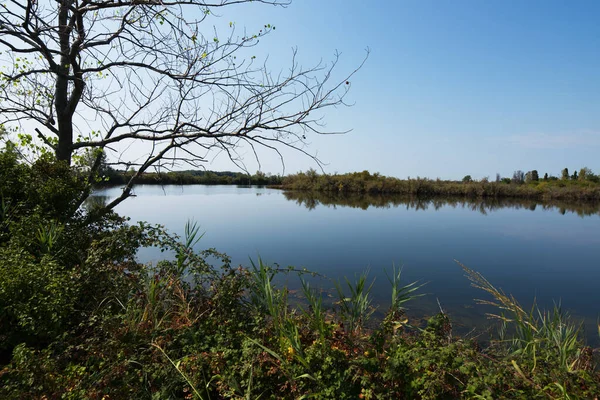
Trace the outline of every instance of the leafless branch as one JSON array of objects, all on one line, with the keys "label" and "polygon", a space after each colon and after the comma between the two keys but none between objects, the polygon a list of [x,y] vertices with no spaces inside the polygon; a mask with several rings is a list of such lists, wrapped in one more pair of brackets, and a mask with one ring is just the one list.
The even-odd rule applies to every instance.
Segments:
[{"label": "leafless branch", "polygon": [[0,62],[0,123],[29,120],[41,141],[55,150],[57,158],[71,162],[72,154],[97,148],[122,153],[113,155],[124,160],[128,158],[124,151],[134,145],[149,151],[138,163],[139,168],[120,197],[107,206],[111,209],[129,196],[136,179],[150,168],[173,167],[179,164],[199,166],[215,153],[224,153],[237,165],[245,169],[239,150],[246,144],[260,167],[259,147],[275,151],[285,168],[281,147],[291,148],[309,156],[320,166],[322,161],[307,151],[309,135],[345,133],[326,130],[322,117],[325,109],[343,105],[350,86],[349,81],[362,65],[340,78],[335,79],[339,54],[329,65],[320,63],[310,68],[303,68],[298,65],[296,49],[292,52],[289,68],[273,75],[266,60],[259,64],[251,52],[264,36],[271,34],[274,28],[268,24],[250,32],[239,33],[234,23],[230,24],[226,35],[210,24],[213,11],[248,2],[288,7],[289,0],[117,0],[7,0],[0,8]]}]

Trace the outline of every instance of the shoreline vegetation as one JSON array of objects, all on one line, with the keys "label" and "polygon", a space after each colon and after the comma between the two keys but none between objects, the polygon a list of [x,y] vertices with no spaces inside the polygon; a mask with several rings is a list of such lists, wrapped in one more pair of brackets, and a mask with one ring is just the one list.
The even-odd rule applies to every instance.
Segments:
[{"label": "shoreline vegetation", "polygon": [[[197,171],[174,171],[161,173],[153,172],[142,174],[137,181],[137,185],[188,185],[200,184],[211,185],[260,185],[287,191],[299,191],[322,192],[334,194],[403,195],[430,198],[436,197],[491,198],[513,198],[537,200],[558,200],[588,202],[600,202],[600,177],[587,168],[583,168],[571,175],[565,169],[561,178],[545,175],[541,179],[536,171],[523,172],[515,171],[512,178],[502,178],[498,174],[493,182],[486,178],[476,181],[467,175],[460,181],[420,178],[399,179],[365,171],[343,174],[318,174],[314,169],[285,176],[265,174],[259,171],[252,175],[237,172]],[[125,185],[136,172],[132,170],[123,171],[106,168],[101,173],[105,178],[95,185],[99,187]]]},{"label": "shoreline vegetation", "polygon": [[495,182],[485,178],[479,181],[475,181],[468,175],[464,177],[462,181],[451,181],[436,179],[419,178],[402,180],[397,178],[383,176],[377,173],[372,174],[367,171],[344,174],[318,174],[313,170],[284,177],[282,183],[278,188],[286,190],[334,193],[395,194],[430,197],[499,198],[520,198],[525,199],[548,200],[554,199],[559,200],[600,201],[600,179],[587,168],[582,168],[580,173],[569,177],[568,170],[561,180],[547,175],[543,178],[539,178],[537,171],[531,171],[527,173],[516,170],[512,178],[504,178],[497,176]]},{"label": "shoreline vegetation", "polygon": [[[441,311],[419,327],[405,313],[410,302],[424,293],[419,284],[403,282],[401,270],[393,268],[387,272],[390,306],[380,321],[374,321],[373,280],[367,273],[333,282],[336,290],[331,301],[307,279],[311,272],[265,265],[260,259],[245,267],[232,265],[229,256],[216,250],[195,251],[202,236],[196,223],[189,222],[181,239],[159,227],[143,223],[132,225],[112,211],[89,222],[90,209],[78,210],[82,193],[89,192],[88,184],[67,165],[44,157],[31,164],[20,163],[18,154],[9,148],[0,153],[0,398],[13,399],[226,399],[281,398],[362,399],[549,398],[595,398],[600,391],[598,350],[585,343],[584,328],[557,306],[547,312],[535,306],[528,312],[513,297],[496,288],[477,272],[459,264],[474,287],[484,292],[484,304],[495,307],[496,333],[493,329],[462,336],[454,331],[451,317]],[[151,265],[136,261],[138,248],[154,246],[173,255]],[[292,301],[288,287],[276,284],[279,273],[297,277],[301,284],[301,302]]]},{"label": "shoreline vegetation", "polygon": [[[189,171],[145,172],[136,179],[136,185],[251,185],[272,186],[281,185],[282,181],[282,177],[278,175],[265,174],[259,171],[252,175],[239,172],[223,171],[188,170]],[[135,170],[116,170],[104,167],[99,173],[104,177],[95,185],[99,187],[126,185],[135,174]]]}]

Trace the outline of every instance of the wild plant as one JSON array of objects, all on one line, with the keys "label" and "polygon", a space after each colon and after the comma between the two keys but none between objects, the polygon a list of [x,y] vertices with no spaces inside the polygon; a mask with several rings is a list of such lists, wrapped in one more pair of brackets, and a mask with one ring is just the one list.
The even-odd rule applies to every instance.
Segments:
[{"label": "wild plant", "polygon": [[208,380],[208,382],[204,376],[204,382],[203,387],[200,391],[197,387],[198,385],[193,383],[191,378],[182,370],[181,365],[181,360],[175,361],[169,357],[162,347],[155,343],[152,343],[152,346],[158,349],[169,362],[175,369],[181,377],[182,377],[193,392],[194,398],[198,398],[202,400],[210,400],[210,386],[212,382],[222,377],[215,375]]},{"label": "wild plant", "polygon": [[285,288],[280,290],[274,288],[272,281],[277,272],[268,266],[259,257],[258,262],[258,267],[251,259],[252,271],[252,279],[250,295],[251,303],[259,313],[264,313],[270,317],[272,322],[274,331],[279,335],[280,344],[284,351],[291,355],[296,355],[302,357],[303,353],[301,347],[299,334],[294,317],[288,314],[287,291]]},{"label": "wild plant", "polygon": [[342,285],[339,281],[334,283],[338,294],[341,316],[348,324],[349,332],[358,332],[369,319],[375,310],[371,305],[372,301],[370,296],[370,292],[375,281],[374,279],[367,287],[368,270],[359,275],[353,284],[347,277],[345,279],[350,295],[349,297],[345,296]]},{"label": "wild plant", "polygon": [[277,331],[280,331],[287,312],[287,290],[278,290],[274,288],[272,281],[277,272],[264,263],[260,257],[258,257],[258,267],[253,260],[250,260],[252,268],[251,272],[250,295],[250,303],[259,313],[263,313],[271,317],[274,326]]},{"label": "wild plant", "polygon": [[417,281],[404,285],[403,285],[401,280],[402,268],[397,269],[393,264],[391,277],[386,270],[385,273],[392,288],[391,296],[390,315],[395,316],[400,316],[406,309],[403,305],[414,299],[425,295],[424,293],[420,294],[415,293],[424,286],[424,284],[418,285]]},{"label": "wild plant", "polygon": [[301,341],[301,336],[297,325],[298,318],[294,312],[288,312],[287,289],[275,289],[272,282],[275,275],[280,271],[265,264],[259,256],[257,265],[251,260],[252,265],[250,291],[249,297],[251,306],[260,314],[265,314],[270,317],[273,329],[278,338],[279,344],[279,352],[272,349],[251,338],[247,338],[250,342],[259,347],[279,361],[285,370],[292,371],[291,361],[295,360],[299,362],[306,372],[297,376],[289,375],[290,380],[305,379],[315,380],[310,364],[307,359]]},{"label": "wild plant", "polygon": [[309,283],[303,279],[301,279],[303,293],[309,304],[309,310],[302,310],[305,316],[310,319],[311,327],[319,334],[320,343],[324,343],[325,335],[326,337],[327,325],[325,319],[325,311],[323,307],[321,294],[316,290],[310,287]]},{"label": "wild plant", "polygon": [[569,372],[575,370],[579,360],[580,353],[582,349],[582,342],[580,339],[580,335],[582,324],[577,325],[572,322],[570,314],[561,310],[560,303],[554,306],[552,311],[548,311],[542,312],[538,309],[538,319],[540,326],[540,330],[539,335],[546,341],[548,346],[554,348],[557,352],[559,364]]},{"label": "wild plant", "polygon": [[200,227],[196,221],[188,220],[185,225],[184,232],[184,241],[176,249],[176,260],[177,272],[179,276],[183,276],[190,257],[194,252],[193,247],[200,241],[204,235],[204,233],[200,234]]},{"label": "wild plant", "polygon": [[[571,319],[569,314],[562,311],[560,305],[555,305],[551,312],[540,310],[535,301],[530,311],[526,312],[513,296],[505,294],[502,290],[496,288],[479,273],[469,268],[455,260],[466,273],[471,285],[488,293],[495,299],[494,301],[475,299],[478,304],[490,305],[502,310],[499,314],[487,313],[488,317],[501,320],[500,340],[507,344],[511,354],[526,356],[532,360],[532,372],[537,367],[537,360],[541,357],[545,360],[557,356],[560,367],[567,371],[576,369],[583,347],[580,337],[581,325],[577,326]],[[515,329],[512,337],[508,338],[509,325]]]},{"label": "wild plant", "polygon": [[56,221],[51,221],[48,223],[40,224],[36,232],[36,238],[42,254],[46,254],[52,251],[59,238],[62,233],[63,227],[61,224]]},{"label": "wild plant", "polygon": [[[10,201],[5,198],[0,191],[0,228],[1,230],[7,229],[10,222],[14,214],[15,214],[16,208],[11,205]],[[2,231],[0,230],[0,234]]]},{"label": "wild plant", "polygon": [[164,327],[164,322],[168,320],[173,312],[170,306],[172,303],[169,298],[169,288],[173,283],[172,276],[162,276],[158,274],[143,276],[143,282],[137,294],[125,305],[120,303],[124,310],[124,319],[129,329],[134,331],[148,329],[160,329]]}]

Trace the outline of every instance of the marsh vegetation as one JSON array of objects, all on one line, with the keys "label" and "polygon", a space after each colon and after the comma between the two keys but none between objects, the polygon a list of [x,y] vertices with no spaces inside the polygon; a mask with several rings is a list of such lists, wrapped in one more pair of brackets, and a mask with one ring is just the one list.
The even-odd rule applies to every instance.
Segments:
[{"label": "marsh vegetation", "polygon": [[423,178],[415,178],[401,179],[383,176],[377,173],[373,174],[367,171],[343,174],[319,174],[314,170],[286,176],[283,180],[281,188],[288,190],[303,190],[316,192],[339,193],[398,194],[429,197],[434,196],[442,196],[476,198],[519,198],[543,200],[555,199],[566,200],[600,201],[600,185],[598,177],[587,168],[582,168],[583,173],[572,176],[567,175],[560,179],[547,175],[541,179],[537,176],[537,171],[525,174],[521,171],[515,171],[513,178],[503,178],[498,175],[494,182],[487,178],[475,182],[469,174],[461,181],[453,181]]},{"label": "marsh vegetation", "polygon": [[[400,269],[388,268],[387,296],[389,300],[380,320],[372,320],[376,304],[372,291],[373,278],[365,273],[336,280],[335,303],[323,301],[323,292],[309,280],[310,272],[294,268],[280,268],[256,259],[247,267],[233,265],[229,257],[213,249],[199,252],[193,250],[201,236],[198,225],[188,223],[179,239],[158,226],[144,224],[132,225],[112,212],[89,224],[86,212],[72,212],[86,184],[62,163],[40,158],[32,167],[19,163],[17,155],[9,150],[0,155],[2,189],[0,311],[2,346],[0,350],[0,397],[7,398],[125,399],[134,398],[390,398],[406,397],[430,399],[466,397],[489,398],[591,398],[600,391],[597,359],[594,350],[586,345],[581,326],[558,307],[547,311],[535,307],[528,311],[515,299],[466,266],[457,265],[482,293],[471,293],[496,309],[498,333],[488,336],[458,335],[448,314],[442,308],[424,324],[415,323],[405,311],[416,297],[425,293],[420,283],[406,281]],[[155,246],[174,255],[151,265],[138,263],[136,253],[141,246]],[[275,278],[282,273],[300,281],[301,301],[290,302],[289,290]]]}]

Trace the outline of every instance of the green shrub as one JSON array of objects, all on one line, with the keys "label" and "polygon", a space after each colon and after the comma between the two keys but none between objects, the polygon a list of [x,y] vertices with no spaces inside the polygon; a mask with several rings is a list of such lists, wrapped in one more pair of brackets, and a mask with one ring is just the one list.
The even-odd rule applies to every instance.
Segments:
[{"label": "green shrub", "polygon": [[[600,391],[600,379],[592,350],[583,343],[578,328],[561,310],[525,312],[515,299],[496,289],[478,273],[463,267],[475,285],[492,295],[494,303],[507,314],[497,316],[512,327],[486,345],[453,335],[451,318],[442,313],[430,318],[426,327],[413,327],[404,312],[406,302],[417,296],[417,284],[403,285],[399,269],[390,275],[392,306],[382,320],[366,324],[374,310],[366,273],[337,287],[340,301],[328,307],[319,292],[303,281],[304,299],[292,304],[286,287],[274,287],[274,276],[282,270],[259,262],[253,269],[231,268],[229,257],[212,249],[197,253],[193,248],[200,237],[197,225],[188,223],[183,241],[147,224],[128,225],[126,220],[110,212],[91,222],[80,205],[90,186],[64,165],[45,157],[31,166],[21,164],[15,152],[0,152],[0,320],[0,398],[94,399],[295,398],[352,399],[557,398],[594,398]],[[312,205],[343,200],[352,206],[389,205],[378,193],[389,192],[428,194],[452,193],[475,198],[504,194],[532,196],[542,189],[543,195],[595,197],[598,190],[587,181],[560,181],[564,188],[547,182],[537,185],[509,185],[481,182],[459,183],[413,179],[402,181],[364,173],[322,176],[311,170],[287,182],[295,187],[327,191],[329,198],[297,198]],[[135,252],[143,246],[157,246],[174,256],[151,266],[138,264]],[[412,198],[406,201],[418,208],[440,204]],[[348,199],[347,193],[369,193],[369,197]],[[467,205],[485,211],[478,200]]]},{"label": "green shrub", "polygon": [[0,351],[11,350],[16,344],[23,343],[34,346],[40,346],[44,345],[65,331],[69,325],[79,293],[79,275],[76,270],[63,268],[49,256],[43,256],[38,259],[24,250],[12,247],[0,248]]}]

